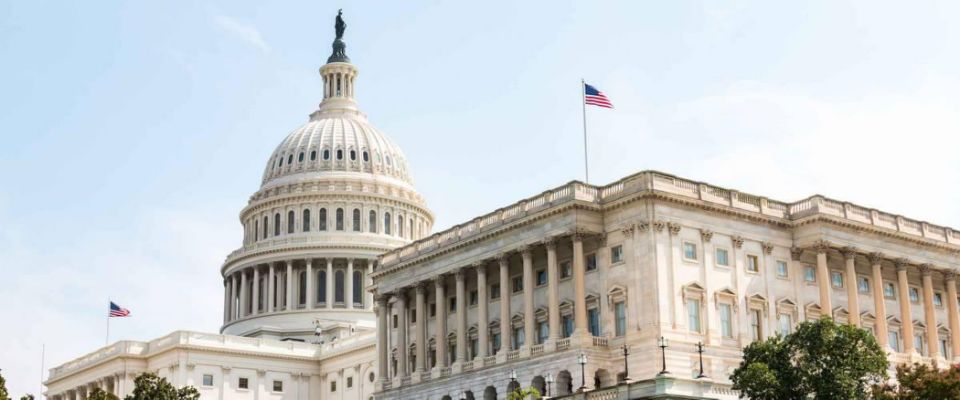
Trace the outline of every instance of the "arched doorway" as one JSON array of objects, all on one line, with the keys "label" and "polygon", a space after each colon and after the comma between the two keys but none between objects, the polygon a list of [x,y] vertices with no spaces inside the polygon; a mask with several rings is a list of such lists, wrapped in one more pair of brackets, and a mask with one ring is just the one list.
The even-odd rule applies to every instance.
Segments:
[{"label": "arched doorway", "polygon": [[539,392],[541,396],[546,396],[546,385],[545,381],[543,377],[538,375],[533,378],[531,382],[531,386],[535,388]]},{"label": "arched doorway", "polygon": [[597,369],[594,375],[594,389],[598,389],[615,385],[615,382],[612,381],[610,372],[605,369]]},{"label": "arched doorway", "polygon": [[471,391],[467,390],[469,391],[465,391],[463,394],[466,399],[467,400],[475,400],[474,394]]},{"label": "arched doorway", "polygon": [[452,400],[451,396],[447,395],[446,395],[442,397],[441,400]]},{"label": "arched doorway", "polygon": [[505,393],[507,394],[511,393],[520,389],[520,385],[518,381],[511,381],[508,385]]},{"label": "arched doorway", "polygon": [[573,386],[572,377],[569,371],[563,370],[558,373],[556,380],[555,395],[565,395],[572,394],[573,390]]},{"label": "arched doorway", "polygon": [[483,398],[483,400],[497,400],[497,392],[494,386],[487,386],[484,391]]}]

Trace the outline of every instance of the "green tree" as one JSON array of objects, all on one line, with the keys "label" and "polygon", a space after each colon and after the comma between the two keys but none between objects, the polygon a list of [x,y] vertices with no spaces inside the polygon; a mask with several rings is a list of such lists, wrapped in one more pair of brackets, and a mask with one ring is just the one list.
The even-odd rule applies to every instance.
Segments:
[{"label": "green tree", "polygon": [[[0,400],[10,400],[7,390],[5,386],[5,380],[2,375],[1,373],[0,375]],[[3,370],[1,369],[0,369],[1,372]]]},{"label": "green tree", "polygon": [[536,388],[531,386],[525,389],[517,389],[508,393],[506,400],[536,400],[541,399],[541,394]]},{"label": "green tree", "polygon": [[28,394],[23,395],[20,399],[21,400],[34,400],[34,395],[28,393]]},{"label": "green tree", "polygon": [[98,387],[93,389],[89,395],[87,396],[87,400],[119,400],[117,396],[112,393],[107,392]]},{"label": "green tree", "polygon": [[784,337],[777,336],[753,343],[744,349],[744,359],[732,375],[733,388],[740,391],[740,396],[755,400],[850,399],[869,399],[873,386],[885,379],[888,363],[885,354],[868,331],[850,325],[834,323],[829,317],[815,321],[801,323],[795,332]]},{"label": "green tree", "polygon": [[910,365],[898,365],[896,374],[898,385],[886,383],[874,387],[874,398],[878,400],[913,400],[936,399],[960,399],[960,364],[952,366],[948,369],[942,371],[924,364],[916,364]]},{"label": "green tree", "polygon": [[144,373],[137,376],[134,381],[134,389],[131,395],[126,396],[125,400],[198,400],[199,396],[197,389],[191,386],[187,386],[177,389],[166,380],[152,373]]}]

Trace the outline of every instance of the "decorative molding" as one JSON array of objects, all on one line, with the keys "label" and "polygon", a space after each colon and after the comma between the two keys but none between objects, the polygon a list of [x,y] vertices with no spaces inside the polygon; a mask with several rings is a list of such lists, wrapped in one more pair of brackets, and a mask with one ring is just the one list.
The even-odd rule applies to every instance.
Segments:
[{"label": "decorative molding", "polygon": [[702,228],[700,230],[700,235],[703,242],[707,243],[711,242],[714,233],[711,230]]},{"label": "decorative molding", "polygon": [[416,293],[419,294],[424,295],[427,293],[429,282],[427,281],[420,281],[416,283]]},{"label": "decorative molding", "polygon": [[774,246],[771,242],[765,241],[760,244],[764,253],[768,255],[772,254],[773,248],[774,250]]},{"label": "decorative molding", "polygon": [[681,225],[677,223],[671,222],[667,224],[668,226],[669,231],[670,235],[678,235],[681,229]]},{"label": "decorative molding", "polygon": [[898,258],[894,260],[894,263],[898,272],[902,271],[906,271],[910,264],[906,258]]},{"label": "decorative molding", "polygon": [[840,250],[843,255],[845,260],[848,260],[855,259],[858,253],[858,249],[856,247],[852,246],[845,246]]},{"label": "decorative molding", "polygon": [[949,282],[950,281],[955,281],[956,279],[957,273],[953,271],[948,270],[943,272],[944,280]]},{"label": "decorative molding", "polygon": [[627,238],[632,238],[634,234],[636,227],[636,225],[631,223],[632,224],[628,224],[621,229],[623,236]]},{"label": "decorative molding", "polygon": [[650,223],[647,221],[641,221],[636,224],[637,230],[641,232],[645,232],[649,230],[650,228]]},{"label": "decorative molding", "polygon": [[516,250],[524,257],[528,257],[532,256],[532,248],[533,246],[526,244],[528,245],[522,245]]},{"label": "decorative molding", "polygon": [[556,250],[556,247],[558,243],[558,239],[554,236],[550,236],[550,237],[545,238],[541,243],[545,246],[547,250]]},{"label": "decorative molding", "polygon": [[791,257],[793,261],[800,261],[804,250],[803,248],[795,247],[791,247],[790,251],[791,253]]},{"label": "decorative molding", "polygon": [[655,231],[659,233],[663,231],[667,224],[663,221],[656,220],[658,221],[653,221],[652,225]]},{"label": "decorative molding", "polygon": [[868,255],[868,257],[871,263],[871,265],[877,265],[881,263],[885,257],[885,255],[881,252],[873,252]]},{"label": "decorative molding", "polygon": [[479,276],[481,274],[486,275],[486,263],[482,262],[476,262],[471,265],[476,271]]},{"label": "decorative molding", "polygon": [[467,271],[468,267],[461,267],[463,268],[458,268],[455,273],[456,280],[459,281],[465,281],[466,279]]},{"label": "decorative molding", "polygon": [[831,246],[831,242],[824,240],[818,240],[816,241],[815,241],[812,247],[816,250],[818,254],[822,254],[826,253],[830,250]]},{"label": "decorative molding", "polygon": [[731,237],[731,240],[734,247],[738,249],[742,248],[743,242],[744,244],[744,238],[738,235],[736,235]]},{"label": "decorative molding", "polygon": [[499,253],[496,257],[498,264],[503,265],[508,265],[509,263],[509,259],[510,255],[508,252]]},{"label": "decorative molding", "polygon": [[919,269],[923,277],[931,276],[932,272],[934,269],[933,265],[926,263],[919,265]]}]

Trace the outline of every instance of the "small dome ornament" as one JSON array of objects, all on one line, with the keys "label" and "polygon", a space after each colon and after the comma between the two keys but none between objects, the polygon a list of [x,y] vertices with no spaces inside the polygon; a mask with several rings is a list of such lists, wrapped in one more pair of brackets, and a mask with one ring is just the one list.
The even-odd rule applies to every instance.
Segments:
[{"label": "small dome ornament", "polygon": [[328,58],[327,63],[342,62],[349,63],[350,61],[345,52],[345,48],[346,46],[342,39],[344,32],[346,28],[346,24],[342,17],[342,9],[339,9],[335,21],[335,30],[336,36],[332,45],[333,51],[330,57]]}]

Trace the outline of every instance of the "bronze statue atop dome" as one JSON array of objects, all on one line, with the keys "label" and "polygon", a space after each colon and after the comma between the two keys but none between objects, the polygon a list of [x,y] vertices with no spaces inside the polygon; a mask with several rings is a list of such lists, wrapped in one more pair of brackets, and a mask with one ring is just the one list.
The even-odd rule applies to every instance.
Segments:
[{"label": "bronze statue atop dome", "polygon": [[327,63],[338,62],[350,62],[349,58],[344,51],[346,46],[342,39],[344,32],[346,28],[346,24],[342,17],[342,9],[339,9],[335,21],[335,39],[332,46],[333,47],[333,51],[330,57],[328,58]]}]

